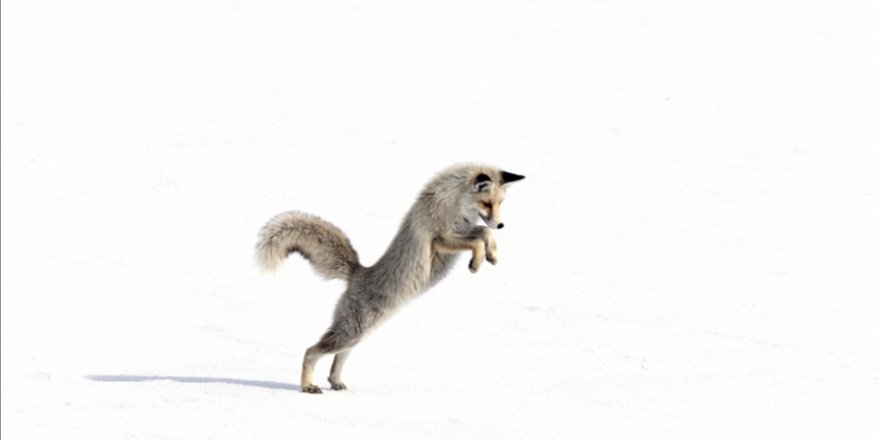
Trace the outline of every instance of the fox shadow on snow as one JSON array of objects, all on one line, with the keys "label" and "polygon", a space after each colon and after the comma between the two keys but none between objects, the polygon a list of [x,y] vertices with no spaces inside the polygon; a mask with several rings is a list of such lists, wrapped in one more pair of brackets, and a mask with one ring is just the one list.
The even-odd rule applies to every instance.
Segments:
[{"label": "fox shadow on snow", "polygon": [[174,376],[160,376],[156,375],[152,376],[124,375],[90,375],[84,377],[89,380],[100,382],[143,382],[168,381],[180,383],[219,384],[224,384],[274,389],[297,391],[301,390],[301,386],[286,383],[228,378],[208,377]]}]

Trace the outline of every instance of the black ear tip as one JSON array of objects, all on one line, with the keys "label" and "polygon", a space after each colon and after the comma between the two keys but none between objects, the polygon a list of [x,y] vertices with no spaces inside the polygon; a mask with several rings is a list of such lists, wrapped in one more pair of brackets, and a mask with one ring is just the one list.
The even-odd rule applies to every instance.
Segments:
[{"label": "black ear tip", "polygon": [[525,176],[512,173],[504,171],[501,172],[501,177],[504,183],[508,183],[517,181],[521,180],[525,178]]}]

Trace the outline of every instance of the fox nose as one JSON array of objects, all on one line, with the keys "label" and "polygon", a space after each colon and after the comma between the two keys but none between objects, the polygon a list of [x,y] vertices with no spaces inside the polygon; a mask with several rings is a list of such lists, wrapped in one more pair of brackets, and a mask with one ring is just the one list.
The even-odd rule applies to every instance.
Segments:
[{"label": "fox nose", "polygon": [[505,226],[504,225],[503,223],[499,223],[497,226],[497,229],[501,229]]}]

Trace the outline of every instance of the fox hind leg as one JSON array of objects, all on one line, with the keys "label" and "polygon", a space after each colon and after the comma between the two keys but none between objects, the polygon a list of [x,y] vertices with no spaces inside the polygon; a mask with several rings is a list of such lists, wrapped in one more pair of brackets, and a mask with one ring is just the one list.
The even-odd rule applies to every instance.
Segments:
[{"label": "fox hind leg", "polygon": [[347,389],[346,385],[342,382],[341,377],[342,368],[350,353],[350,349],[348,350],[340,351],[335,355],[330,374],[328,379],[331,384],[331,388],[334,390],[345,390]]},{"label": "fox hind leg", "polygon": [[342,367],[347,357],[349,349],[354,346],[357,341],[353,338],[348,338],[330,330],[323,335],[319,342],[307,349],[304,356],[303,361],[301,380],[301,388],[303,392],[317,394],[323,393],[321,388],[314,384],[313,378],[315,365],[320,359],[329,354],[338,353],[335,359],[331,373],[331,385],[333,385],[333,389],[345,389],[345,387],[339,379]]},{"label": "fox hind leg", "polygon": [[320,349],[320,342],[312,346],[307,349],[304,356],[303,361],[301,380],[301,387],[302,391],[307,393],[318,394],[322,393],[321,389],[316,385],[314,384],[313,377],[314,367],[318,360],[327,354]]}]

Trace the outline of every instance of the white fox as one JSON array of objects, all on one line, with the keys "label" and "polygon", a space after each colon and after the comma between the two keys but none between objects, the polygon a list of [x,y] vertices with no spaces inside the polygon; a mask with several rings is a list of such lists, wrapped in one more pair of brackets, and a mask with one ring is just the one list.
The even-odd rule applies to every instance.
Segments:
[{"label": "white fox", "polygon": [[[501,229],[500,208],[506,186],[525,177],[483,165],[458,165],[443,171],[428,183],[404,219],[386,253],[372,267],[363,267],[349,240],[341,230],[316,216],[299,212],[287,212],[274,217],[261,229],[256,249],[258,264],[265,270],[276,270],[289,254],[297,252],[310,261],[317,272],[325,278],[347,280],[348,287],[337,303],[331,325],[317,343],[306,350],[302,366],[301,390],[308,393],[322,393],[321,389],[312,381],[315,363],[326,354],[335,354],[329,378],[332,390],[347,389],[340,377],[343,365],[353,347],[368,333],[404,303],[431,287],[446,275],[462,250],[471,252],[470,271],[476,273],[484,260],[494,265],[497,261],[497,248],[491,229]],[[489,227],[477,225],[480,218]]]}]

